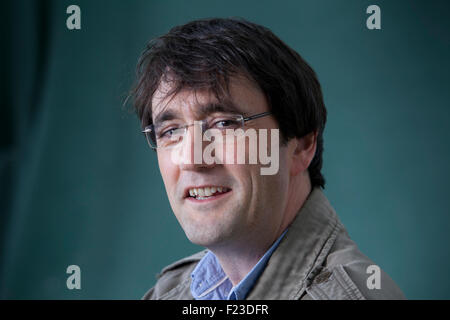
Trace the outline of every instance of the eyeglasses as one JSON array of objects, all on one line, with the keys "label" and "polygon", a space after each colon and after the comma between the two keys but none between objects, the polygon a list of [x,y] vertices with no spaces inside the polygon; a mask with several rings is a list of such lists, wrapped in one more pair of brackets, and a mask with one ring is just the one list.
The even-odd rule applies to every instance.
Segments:
[{"label": "eyeglasses", "polygon": [[196,125],[201,125],[202,133],[210,129],[218,129],[224,136],[227,129],[243,129],[245,122],[266,116],[272,113],[269,111],[247,117],[242,115],[228,114],[220,114],[203,120],[197,121],[194,123],[185,125],[176,121],[167,121],[160,125],[155,125],[153,124],[146,126],[142,132],[145,134],[149,146],[153,149],[159,149],[170,148],[175,146],[182,142],[190,126]]}]

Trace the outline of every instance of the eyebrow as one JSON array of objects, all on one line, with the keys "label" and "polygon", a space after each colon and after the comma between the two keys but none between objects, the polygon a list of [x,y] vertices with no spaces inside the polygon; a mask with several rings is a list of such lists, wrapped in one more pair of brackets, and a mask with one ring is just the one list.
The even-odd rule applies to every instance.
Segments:
[{"label": "eyebrow", "polygon": [[[199,117],[206,116],[210,115],[210,114],[219,112],[228,113],[241,114],[242,112],[234,103],[230,101],[231,102],[224,102],[220,103],[218,102],[214,102],[203,104],[198,105],[195,110],[195,112]],[[154,124],[158,124],[163,122],[180,118],[180,113],[178,110],[174,110],[170,109],[171,110],[166,110],[158,114],[155,118]]]},{"label": "eyebrow", "polygon": [[167,110],[158,114],[155,118],[154,122],[155,124],[160,123],[178,118],[179,112],[176,112],[172,110]]}]

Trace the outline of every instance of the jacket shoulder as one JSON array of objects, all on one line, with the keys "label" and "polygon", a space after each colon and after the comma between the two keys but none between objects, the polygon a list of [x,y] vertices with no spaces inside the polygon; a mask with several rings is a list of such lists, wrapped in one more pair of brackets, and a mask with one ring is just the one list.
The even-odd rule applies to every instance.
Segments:
[{"label": "jacket shoulder", "polygon": [[159,274],[157,276],[158,279],[162,277],[167,273],[173,271],[175,271],[189,267],[191,265],[200,261],[207,252],[207,250],[203,250],[190,256],[181,259],[163,268]]},{"label": "jacket shoulder", "polygon": [[157,283],[143,296],[142,300],[169,299],[190,299],[189,287],[190,285],[190,274],[201,259],[208,251],[204,250],[179,260],[163,268],[157,276]]},{"label": "jacket shoulder", "polygon": [[392,299],[394,300],[405,299],[405,297],[400,289],[392,279],[377,265],[360,251],[356,245],[350,238],[343,227],[327,257],[326,261],[320,271],[312,278],[311,283],[307,290],[308,295],[313,299],[349,299],[353,300],[376,299],[385,300]]}]

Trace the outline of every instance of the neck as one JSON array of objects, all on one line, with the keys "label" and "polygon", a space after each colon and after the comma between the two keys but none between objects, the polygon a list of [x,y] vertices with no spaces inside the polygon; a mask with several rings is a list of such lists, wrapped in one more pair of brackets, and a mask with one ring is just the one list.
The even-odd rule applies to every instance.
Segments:
[{"label": "neck", "polygon": [[241,248],[241,250],[236,250],[232,252],[228,250],[220,251],[222,250],[214,250],[213,252],[217,257],[225,273],[228,277],[234,286],[235,286],[246,276],[262,257],[266,251],[270,248],[270,246],[265,250],[260,250],[257,252],[250,249],[250,247],[245,248]]},{"label": "neck", "polygon": [[308,174],[305,177],[299,177],[291,180],[286,205],[278,228],[274,230],[273,225],[266,226],[268,230],[263,230],[259,229],[252,234],[251,232],[243,233],[243,237],[233,239],[233,243],[228,243],[225,245],[219,245],[208,248],[215,254],[219,261],[223,270],[235,287],[251,270],[255,266],[265,253],[281,235],[292,222],[308,197],[311,191],[311,186]]}]

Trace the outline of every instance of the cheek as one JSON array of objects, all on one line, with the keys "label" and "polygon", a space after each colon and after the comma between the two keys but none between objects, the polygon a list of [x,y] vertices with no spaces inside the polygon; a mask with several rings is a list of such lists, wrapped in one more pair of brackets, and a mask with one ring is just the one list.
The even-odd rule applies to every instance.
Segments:
[{"label": "cheek", "polygon": [[257,182],[260,194],[259,200],[263,205],[264,207],[272,209],[282,207],[286,197],[289,183],[289,165],[287,159],[281,148],[280,152],[279,163],[279,168],[277,173],[273,175],[261,175],[259,168],[254,174],[254,178]]},{"label": "cheek", "polygon": [[168,156],[164,154],[158,154],[158,163],[161,175],[167,191],[171,190],[172,188],[175,184],[177,179],[178,171],[178,166],[172,163],[172,162]]}]

